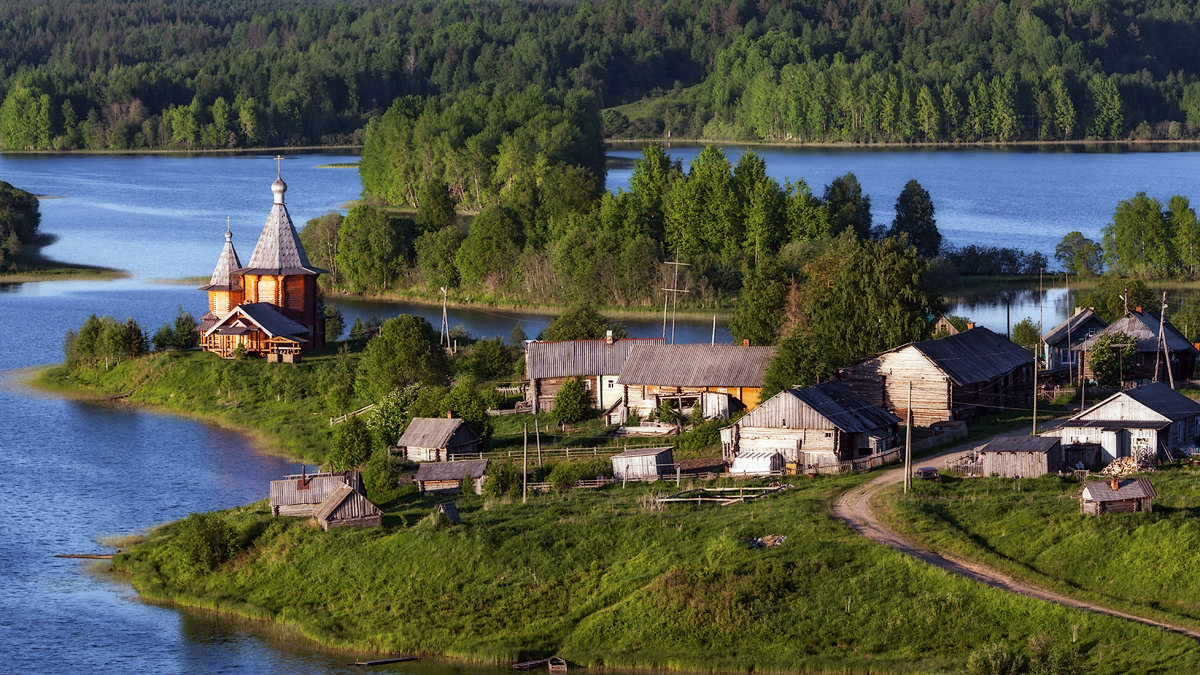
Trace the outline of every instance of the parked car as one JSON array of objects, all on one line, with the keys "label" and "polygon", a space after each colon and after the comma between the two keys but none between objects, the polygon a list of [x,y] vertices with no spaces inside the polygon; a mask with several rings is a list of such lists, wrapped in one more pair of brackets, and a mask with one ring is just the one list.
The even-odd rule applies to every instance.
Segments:
[{"label": "parked car", "polygon": [[914,477],[940,483],[941,481],[941,477],[936,468],[932,467],[920,467],[914,471]]}]

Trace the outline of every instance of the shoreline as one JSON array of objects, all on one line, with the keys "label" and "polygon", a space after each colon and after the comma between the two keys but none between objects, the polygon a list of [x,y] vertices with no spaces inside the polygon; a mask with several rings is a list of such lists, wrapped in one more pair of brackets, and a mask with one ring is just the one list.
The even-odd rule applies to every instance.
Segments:
[{"label": "shoreline", "polygon": [[121,269],[59,261],[44,256],[41,250],[57,241],[58,236],[53,234],[41,233],[17,255],[16,264],[18,269],[8,272],[0,272],[0,284],[13,284],[46,281],[108,281],[131,277],[130,272]]}]

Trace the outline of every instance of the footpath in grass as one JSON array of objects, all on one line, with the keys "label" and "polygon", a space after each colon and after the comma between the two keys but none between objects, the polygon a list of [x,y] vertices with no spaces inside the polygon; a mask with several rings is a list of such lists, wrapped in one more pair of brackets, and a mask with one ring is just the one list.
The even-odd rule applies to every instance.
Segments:
[{"label": "footpath in grass", "polygon": [[[659,508],[652,498],[674,486],[645,486],[537,495],[527,503],[458,496],[464,525],[447,526],[428,516],[440,498],[417,495],[411,485],[374,498],[386,509],[383,529],[322,531],[306,518],[271,518],[264,502],[218,514],[236,553],[209,572],[199,565],[179,522],[154,530],[147,542],[114,559],[114,564],[145,596],[279,621],[326,645],[393,653],[443,654],[481,661],[504,662],[557,653],[578,665],[706,671],[962,672],[972,653],[996,643],[1021,656],[1032,643],[1074,649],[1087,672],[1188,671],[1200,670],[1200,654],[1194,641],[1134,624],[1016,596],[951,575],[855,535],[829,513],[832,499],[873,476],[794,478],[797,488],[750,503],[726,507],[677,504]],[[744,540],[769,534],[787,536],[782,547],[753,549]]]},{"label": "footpath in grass", "polygon": [[1200,547],[1200,470],[1190,466],[1170,465],[1148,474],[1158,493],[1151,513],[1113,514],[1097,517],[1080,515],[1077,495],[1081,486],[1072,480],[1049,476],[1033,479],[976,478],[968,479],[946,476],[940,484],[917,482],[910,497],[904,497],[894,488],[878,495],[875,508],[894,529],[930,548],[985,563],[1024,580],[1086,600],[1138,614],[1200,628],[1200,559],[1194,554]]}]

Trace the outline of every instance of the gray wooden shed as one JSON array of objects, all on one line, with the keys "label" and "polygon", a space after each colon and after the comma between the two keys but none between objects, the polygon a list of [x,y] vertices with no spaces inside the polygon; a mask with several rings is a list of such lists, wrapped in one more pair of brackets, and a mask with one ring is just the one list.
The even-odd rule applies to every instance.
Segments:
[{"label": "gray wooden shed", "polygon": [[1137,477],[1120,479],[1113,478],[1108,481],[1087,482],[1079,494],[1081,514],[1100,515],[1105,513],[1136,512],[1150,512],[1152,508],[1152,499],[1158,495],[1147,477]]},{"label": "gray wooden shed", "polygon": [[336,487],[343,484],[347,485],[356,492],[363,493],[361,474],[357,471],[309,474],[305,473],[290,475],[270,483],[270,491],[269,504],[273,515],[310,517]]},{"label": "gray wooden shed", "polygon": [[430,462],[449,461],[457,455],[478,453],[479,439],[475,432],[460,418],[413,418],[397,443],[401,449],[406,460],[417,462]]},{"label": "gray wooden shed", "polygon": [[463,481],[470,481],[474,494],[482,494],[482,486],[485,479],[488,460],[484,459],[420,464],[415,480],[421,493],[460,492]]},{"label": "gray wooden shed", "polygon": [[334,488],[316,510],[314,515],[323,529],[327,531],[332,527],[379,527],[382,523],[382,511],[362,494],[343,482]]},{"label": "gray wooden shed", "polygon": [[979,449],[983,476],[998,476],[1008,478],[1029,478],[1062,471],[1064,466],[1064,457],[1060,437],[1023,436],[1014,435],[997,437]]},{"label": "gray wooden shed", "polygon": [[673,457],[673,451],[671,447],[658,447],[656,448],[644,448],[628,450],[611,458],[615,479],[624,481],[629,480],[639,480],[654,481],[665,475],[675,475],[675,465]]}]

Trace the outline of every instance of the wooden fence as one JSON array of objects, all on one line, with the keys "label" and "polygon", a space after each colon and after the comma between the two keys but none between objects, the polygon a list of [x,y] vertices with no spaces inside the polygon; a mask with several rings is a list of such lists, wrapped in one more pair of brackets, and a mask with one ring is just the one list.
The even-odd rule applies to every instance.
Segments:
[{"label": "wooden fence", "polygon": [[332,426],[342,423],[351,417],[360,415],[369,411],[374,410],[377,406],[376,404],[372,404],[338,417],[333,417],[329,418],[329,425]]},{"label": "wooden fence", "polygon": [[520,459],[526,456],[532,461],[538,459],[559,458],[566,459],[590,457],[609,457],[633,449],[639,449],[657,447],[662,447],[661,444],[647,444],[645,445],[625,445],[617,447],[602,447],[598,446],[575,448],[545,448],[538,450],[532,447],[527,450],[504,450],[468,453],[456,453],[452,456],[455,461],[477,459]]}]

